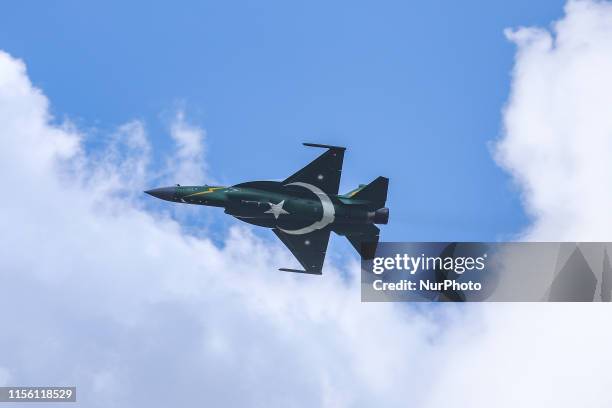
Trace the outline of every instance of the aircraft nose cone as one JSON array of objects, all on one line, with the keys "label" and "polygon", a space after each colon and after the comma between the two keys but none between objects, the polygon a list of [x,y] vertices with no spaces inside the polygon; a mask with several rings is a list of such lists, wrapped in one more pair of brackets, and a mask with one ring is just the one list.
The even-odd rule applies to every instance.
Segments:
[{"label": "aircraft nose cone", "polygon": [[163,188],[158,188],[145,191],[145,193],[146,193],[152,196],[163,200],[172,201],[174,197],[176,189],[175,187],[161,187]]}]

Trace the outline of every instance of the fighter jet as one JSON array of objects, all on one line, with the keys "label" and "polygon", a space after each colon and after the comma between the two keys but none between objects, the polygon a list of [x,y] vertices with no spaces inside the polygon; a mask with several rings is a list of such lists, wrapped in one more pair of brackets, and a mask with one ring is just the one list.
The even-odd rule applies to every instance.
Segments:
[{"label": "fighter jet", "polygon": [[312,143],[302,143],[306,146],[328,149],[312,162],[283,181],[252,181],[230,186],[181,186],[165,187],[144,191],[149,195],[172,202],[210,206],[224,208],[225,213],[247,223],[271,229],[289,249],[305,270],[279,268],[283,271],[321,275],[325,256],[331,231],[348,238],[353,247],[366,259],[373,257],[379,238],[379,229],[374,224],[387,224],[390,210],[385,207],[389,179],[380,176],[367,185],[362,185],[346,194],[338,195],[343,159],[346,148]]}]

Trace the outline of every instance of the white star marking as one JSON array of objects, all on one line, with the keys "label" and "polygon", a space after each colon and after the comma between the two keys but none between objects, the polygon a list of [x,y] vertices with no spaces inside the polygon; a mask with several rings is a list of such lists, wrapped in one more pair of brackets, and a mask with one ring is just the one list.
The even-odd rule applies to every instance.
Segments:
[{"label": "white star marking", "polygon": [[269,202],[270,208],[269,210],[265,211],[265,213],[270,213],[274,215],[275,219],[278,219],[281,214],[289,214],[289,212],[288,212],[282,208],[285,200],[283,200],[277,204],[272,204],[274,203]]}]

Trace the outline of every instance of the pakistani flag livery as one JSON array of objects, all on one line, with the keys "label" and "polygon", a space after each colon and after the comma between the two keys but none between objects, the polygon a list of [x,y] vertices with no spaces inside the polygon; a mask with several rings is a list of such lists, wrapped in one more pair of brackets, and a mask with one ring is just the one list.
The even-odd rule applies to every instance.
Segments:
[{"label": "pakistani flag livery", "polygon": [[359,253],[366,259],[373,257],[379,237],[379,229],[373,224],[387,224],[390,211],[385,206],[389,179],[380,176],[368,185],[362,185],[345,195],[338,195],[339,186],[345,148],[318,144],[304,143],[305,146],[327,148],[325,152],[305,167],[281,182],[269,181],[251,181],[227,187],[221,186],[181,186],[157,188],[145,193],[164,200],[182,203],[222,207],[226,213],[250,224],[270,228],[290,250],[305,270],[281,268],[282,271],[321,274],[323,264],[331,231],[346,237]]}]

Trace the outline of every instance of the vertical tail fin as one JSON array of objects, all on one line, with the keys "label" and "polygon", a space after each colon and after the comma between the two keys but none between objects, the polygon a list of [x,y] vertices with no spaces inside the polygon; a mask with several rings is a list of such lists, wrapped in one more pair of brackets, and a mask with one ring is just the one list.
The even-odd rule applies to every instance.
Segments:
[{"label": "vertical tail fin", "polygon": [[387,195],[388,185],[389,179],[385,177],[380,176],[364,187],[356,191],[349,196],[349,198],[362,200],[370,202],[368,205],[369,208],[374,210],[385,206]]}]

